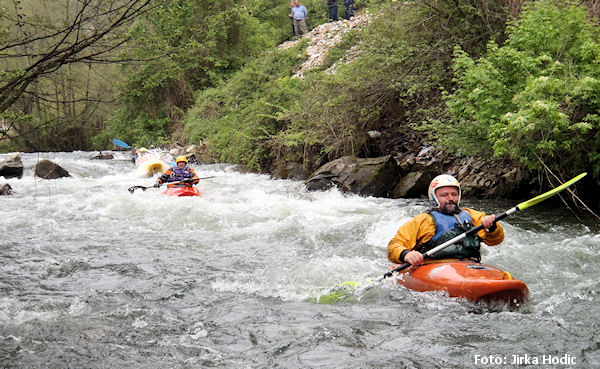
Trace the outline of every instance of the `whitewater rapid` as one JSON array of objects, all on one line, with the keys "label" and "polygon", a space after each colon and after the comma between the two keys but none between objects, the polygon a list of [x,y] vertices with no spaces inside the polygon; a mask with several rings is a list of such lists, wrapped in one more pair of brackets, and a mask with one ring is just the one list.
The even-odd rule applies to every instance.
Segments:
[{"label": "whitewater rapid", "polygon": [[[410,292],[387,280],[363,291],[357,287],[350,299],[331,305],[313,303],[315,298],[346,281],[366,283],[388,271],[387,243],[402,223],[428,208],[425,199],[385,199],[343,194],[336,190],[309,192],[301,181],[271,179],[268,175],[240,173],[233,164],[192,165],[200,177],[213,177],[199,182],[200,198],[174,198],[161,195],[161,189],[126,191],[133,185],[151,186],[154,180],[137,173],[126,152],[114,152],[114,160],[91,160],[93,152],[21,154],[25,169],[23,179],[0,179],[14,188],[14,196],[1,196],[0,245],[0,367],[7,368],[166,368],[309,368],[488,367],[475,359],[490,355],[511,361],[513,355],[573,357],[577,368],[599,367],[598,310],[600,229],[591,221],[579,221],[563,208],[541,207],[505,219],[506,239],[499,247],[485,248],[482,261],[505,270],[529,285],[532,301],[520,311],[485,311],[461,300],[439,294]],[[32,175],[35,164],[46,157],[69,171],[72,177],[44,181]],[[466,201],[462,203],[492,213],[515,206],[507,201]]]}]

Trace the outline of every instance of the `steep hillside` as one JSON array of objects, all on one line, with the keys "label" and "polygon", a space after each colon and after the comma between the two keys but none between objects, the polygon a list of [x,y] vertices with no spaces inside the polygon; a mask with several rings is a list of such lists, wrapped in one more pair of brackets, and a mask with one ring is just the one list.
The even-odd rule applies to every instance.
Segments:
[{"label": "steep hillside", "polygon": [[[301,65],[299,69],[293,76],[296,77],[303,77],[306,71],[322,67],[327,61],[327,56],[330,49],[342,42],[342,36],[348,32],[355,31],[359,32],[374,18],[366,10],[364,14],[358,15],[347,20],[342,20],[322,24],[312,30],[306,35],[296,40],[284,42],[278,46],[278,49],[287,49],[298,46],[305,39],[309,40],[306,49],[306,59]],[[354,46],[346,51],[339,62],[347,63],[353,60],[358,47]],[[325,71],[327,73],[335,73],[336,62]]]},{"label": "steep hillside", "polygon": [[[469,83],[496,86],[514,83],[517,89],[528,85],[526,74],[516,69],[499,74],[500,80],[476,81],[484,73],[475,69],[479,58],[489,58],[501,68],[530,60],[540,77],[546,73],[535,58],[548,59],[544,54],[536,55],[555,44],[533,38],[531,43],[519,39],[519,45],[527,45],[529,50],[511,50],[510,37],[520,37],[528,31],[529,23],[541,25],[538,18],[549,19],[563,11],[547,3],[531,8],[524,19],[509,28],[511,34],[505,34],[507,21],[518,13],[518,9],[507,7],[504,1],[486,3],[486,9],[470,8],[440,0],[435,5],[418,3],[389,4],[377,17],[364,12],[353,20],[327,23],[317,27],[301,39],[287,42],[246,65],[242,71],[215,89],[201,93],[186,118],[186,129],[181,137],[189,137],[194,143],[205,142],[218,160],[239,163],[249,170],[268,172],[280,177],[310,178],[318,173],[320,186],[337,185],[346,191],[357,187],[343,181],[357,181],[341,169],[337,173],[318,171],[324,165],[333,168],[361,166],[361,160],[390,169],[392,174],[380,176],[378,196],[404,197],[421,195],[423,183],[439,172],[453,173],[465,184],[465,195],[488,197],[528,197],[532,191],[557,184],[554,173],[563,180],[570,178],[572,172],[592,167],[588,159],[576,155],[569,171],[541,145],[531,150],[541,153],[540,161],[545,167],[524,159],[518,152],[497,151],[504,147],[529,149],[525,145],[540,143],[540,139],[507,132],[500,135],[489,129],[503,130],[503,114],[514,111],[511,102],[518,102],[506,91],[491,91],[480,99],[468,90],[462,95],[461,88]],[[561,25],[578,24],[585,31],[577,35],[582,44],[596,46],[592,40],[596,31],[590,31],[580,8],[572,7],[563,19],[544,24],[550,34],[568,35],[570,31]],[[571,143],[586,139],[594,122],[579,124],[574,115],[571,131],[579,130],[580,134],[571,137]],[[477,114],[490,112],[476,107],[488,102],[504,104],[485,124]],[[587,109],[595,104],[593,99],[581,102]],[[592,176],[588,183],[597,186],[597,178]],[[523,138],[527,140],[514,145],[510,142]],[[580,81],[595,81],[583,75]],[[541,142],[551,148],[554,142]],[[508,49],[508,54],[493,54]],[[501,60],[516,57],[522,60]]]}]

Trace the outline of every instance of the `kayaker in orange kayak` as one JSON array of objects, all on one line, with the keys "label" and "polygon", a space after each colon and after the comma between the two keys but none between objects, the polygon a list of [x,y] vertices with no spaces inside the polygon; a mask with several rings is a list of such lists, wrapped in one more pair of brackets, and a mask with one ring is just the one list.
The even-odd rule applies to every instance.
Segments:
[{"label": "kayaker in orange kayak", "polygon": [[413,265],[421,265],[424,260],[423,253],[464,232],[470,228],[483,225],[484,229],[473,235],[447,247],[433,255],[431,259],[455,259],[480,261],[480,240],[491,247],[500,244],[504,238],[504,231],[502,226],[495,222],[495,215],[490,215],[468,208],[460,209],[461,190],[459,182],[452,176],[444,174],[436,177],[431,181],[428,191],[428,195],[432,208],[427,212],[416,216],[401,226],[392,240],[388,243],[388,260],[395,264],[407,262]]},{"label": "kayaker in orange kayak", "polygon": [[[176,167],[172,167],[165,171],[157,180],[154,186],[159,187],[163,183],[176,182],[180,182],[175,184],[168,184],[168,187],[191,187],[199,182],[199,178],[195,171],[187,166],[187,161],[188,161],[186,156],[181,155],[176,158]],[[183,180],[186,183],[182,183]]]}]

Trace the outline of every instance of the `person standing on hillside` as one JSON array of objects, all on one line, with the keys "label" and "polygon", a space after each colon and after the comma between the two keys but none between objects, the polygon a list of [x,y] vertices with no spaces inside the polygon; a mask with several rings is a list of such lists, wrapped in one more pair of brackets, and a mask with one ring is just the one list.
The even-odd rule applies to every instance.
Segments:
[{"label": "person standing on hillside", "polygon": [[291,10],[291,15],[294,23],[294,27],[296,35],[300,36],[307,33],[306,20],[308,16],[308,12],[305,6],[300,4],[298,0],[295,0],[294,5]]},{"label": "person standing on hillside", "polygon": [[329,19],[332,21],[338,21],[338,0],[326,0],[329,11]]},{"label": "person standing on hillside", "polygon": [[348,20],[350,20],[350,18],[354,16],[354,0],[344,0],[344,5],[346,9],[345,10],[345,14],[344,18]]},{"label": "person standing on hillside", "polygon": [[499,245],[504,239],[504,231],[502,226],[495,221],[495,214],[487,215],[482,212],[467,208],[459,208],[461,194],[460,183],[452,176],[444,174],[436,177],[431,181],[428,191],[431,207],[429,211],[416,216],[401,226],[392,240],[388,243],[388,260],[396,264],[407,262],[413,265],[421,265],[424,261],[424,253],[476,226],[482,225],[484,229],[439,251],[429,258],[433,259],[454,259],[479,261],[481,257],[480,252],[480,241],[490,246]]}]

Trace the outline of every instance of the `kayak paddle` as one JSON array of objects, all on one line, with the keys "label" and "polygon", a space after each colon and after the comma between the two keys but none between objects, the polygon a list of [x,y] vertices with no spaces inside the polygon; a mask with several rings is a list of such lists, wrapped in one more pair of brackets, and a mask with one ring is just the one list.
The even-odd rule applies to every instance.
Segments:
[{"label": "kayak paddle", "polygon": [[128,149],[132,148],[126,143],[122,141],[115,138],[114,137],[112,141],[114,145],[127,149]]},{"label": "kayak paddle", "polygon": [[[133,186],[127,189],[132,195],[136,189],[141,189],[144,191],[150,188],[155,188],[155,186],[141,186],[137,185],[139,186]],[[191,183],[190,179],[185,181],[173,182],[166,182],[159,184],[159,187],[165,184],[170,185],[185,184],[189,184]],[[208,177],[204,177],[198,179],[200,180],[212,178],[216,176],[210,176]]]},{"label": "kayak paddle", "polygon": [[[496,216],[494,221],[498,221],[505,218],[510,215],[539,203],[565,189],[585,176],[588,173],[582,173],[559,186],[549,191],[524,202],[520,203],[514,207]],[[431,256],[443,249],[483,229],[483,225],[479,225],[441,244],[425,253],[424,256],[426,258]],[[406,262],[402,264],[372,281],[374,283],[379,282],[388,277],[411,266],[411,264]],[[316,301],[328,301],[324,303],[334,301],[344,295],[338,291],[333,291],[333,292],[320,296]],[[360,285],[360,283],[348,281],[341,284],[342,285]]]}]

